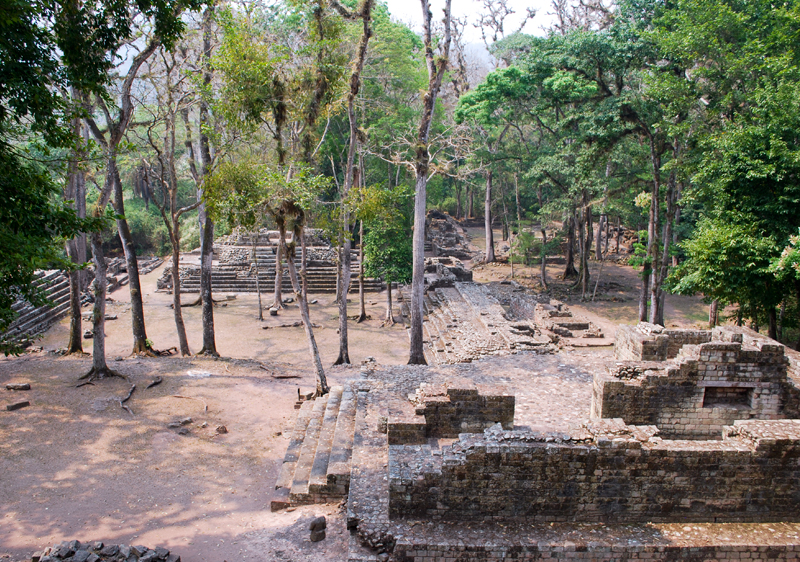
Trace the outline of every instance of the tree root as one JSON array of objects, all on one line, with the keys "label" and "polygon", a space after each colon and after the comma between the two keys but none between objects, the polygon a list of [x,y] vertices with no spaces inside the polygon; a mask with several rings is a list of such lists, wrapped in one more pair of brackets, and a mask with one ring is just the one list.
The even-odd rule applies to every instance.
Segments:
[{"label": "tree root", "polygon": [[149,389],[160,384],[163,382],[163,378],[159,376],[156,376],[154,380],[149,384],[146,387],[146,389]]},{"label": "tree root", "polygon": [[208,407],[207,403],[203,400],[199,398],[182,395],[170,395],[173,397],[184,399],[194,400],[199,401],[204,404],[204,413],[208,413]]},{"label": "tree root", "polygon": [[92,369],[87,373],[81,376],[78,380],[85,380],[88,382],[109,378],[116,377],[122,378],[128,380],[127,376],[111,369],[107,367],[102,368],[98,370],[93,366]]}]

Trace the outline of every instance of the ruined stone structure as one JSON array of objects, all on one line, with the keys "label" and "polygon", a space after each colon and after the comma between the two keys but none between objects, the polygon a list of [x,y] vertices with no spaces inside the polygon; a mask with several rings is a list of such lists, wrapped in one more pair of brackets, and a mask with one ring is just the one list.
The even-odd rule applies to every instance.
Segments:
[{"label": "ruined stone structure", "polygon": [[[253,252],[253,234],[238,230],[228,236],[216,240],[214,246],[214,260],[212,264],[212,287],[215,292],[255,292],[257,287],[256,278],[256,263],[258,274],[258,285],[263,293],[274,291],[276,259],[280,238],[280,232],[261,229],[256,237],[255,258]],[[336,293],[338,253],[322,235],[321,231],[307,229],[305,233],[307,253],[306,263],[308,291],[312,293]],[[182,256],[180,271],[182,293],[198,293],[200,289],[199,249]],[[359,253],[354,250],[351,255],[351,292],[358,292]],[[382,280],[366,278],[364,284],[366,292],[379,292],[382,287]],[[162,290],[172,290],[171,273],[166,269],[157,286]],[[285,262],[281,286],[282,291],[291,292],[292,288]],[[299,273],[301,268],[299,243],[294,262]],[[288,233],[287,242],[292,242],[292,234]]]},{"label": "ruined stone structure", "polygon": [[[335,394],[302,406],[297,427],[308,426],[314,446],[293,438],[284,468],[305,451],[304,467],[291,483],[284,480],[273,508],[304,502],[311,496],[294,495],[295,485],[320,499],[347,498],[348,527],[352,531],[349,561],[373,561],[382,552],[401,562],[457,562],[469,560],[797,560],[800,555],[800,420],[798,413],[798,354],[747,330],[682,331],[644,325],[620,328],[616,354],[592,368],[593,383],[584,417],[548,430],[538,430],[523,375],[497,369],[494,379],[486,376],[487,369],[406,367],[381,368],[365,363],[359,380],[351,382],[352,403],[334,415]],[[538,355],[533,364],[552,371],[565,356]],[[481,287],[458,283],[454,288],[466,303]],[[344,476],[341,463],[323,471],[324,458],[347,458],[349,472]],[[561,318],[558,304],[538,310],[548,318]],[[495,357],[484,359],[485,366],[513,364]],[[317,421],[306,422],[303,412],[317,412]],[[324,496],[324,486],[336,487],[336,496]],[[337,436],[343,431],[352,436],[351,446]],[[490,380],[507,381],[495,389]],[[321,487],[313,492],[314,473]],[[530,408],[520,417],[519,407]]]},{"label": "ruined stone structure", "polygon": [[749,335],[730,327],[717,328],[713,331],[691,330],[662,330],[658,327],[643,323],[636,327],[624,326],[619,328],[615,354],[619,361],[610,367],[607,374],[596,376],[594,382],[592,416],[602,418],[620,418],[633,425],[656,425],[663,437],[678,439],[720,439],[725,426],[731,425],[737,420],[770,420],[798,418],[798,388],[788,375],[790,363],[783,346],[765,338]]}]

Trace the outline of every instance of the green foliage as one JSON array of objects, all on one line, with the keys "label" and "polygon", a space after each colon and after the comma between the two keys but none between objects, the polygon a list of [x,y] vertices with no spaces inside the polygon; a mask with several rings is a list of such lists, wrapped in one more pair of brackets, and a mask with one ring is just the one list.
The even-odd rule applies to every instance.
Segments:
[{"label": "green foliage", "polygon": [[392,216],[381,218],[370,223],[370,227],[364,238],[364,269],[366,274],[371,277],[383,277],[387,282],[408,283],[411,278],[413,268],[412,263],[413,253],[411,232],[402,217]]},{"label": "green foliage", "polygon": [[780,279],[793,279],[800,280],[800,236],[794,235],[789,238],[789,244],[784,248],[779,257],[773,260],[770,266],[770,271]]}]

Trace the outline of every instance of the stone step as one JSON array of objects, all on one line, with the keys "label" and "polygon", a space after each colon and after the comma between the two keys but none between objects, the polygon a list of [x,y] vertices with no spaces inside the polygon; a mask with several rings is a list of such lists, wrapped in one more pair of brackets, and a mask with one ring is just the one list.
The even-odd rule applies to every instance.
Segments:
[{"label": "stone step", "polygon": [[301,504],[307,502],[309,481],[318,443],[328,399],[327,395],[315,399],[311,416],[296,467],[293,481],[290,489],[289,498],[293,505]]},{"label": "stone step", "polygon": [[313,408],[314,402],[307,401],[302,404],[300,409],[291,435],[290,440],[276,485],[276,489],[283,488],[290,488],[294,477],[295,469],[300,453]]},{"label": "stone step", "polygon": [[309,479],[308,491],[309,495],[314,495],[314,492],[322,492],[327,483],[327,474],[330,457],[344,387],[335,386],[330,389],[325,413],[323,419],[313,463]]},{"label": "stone step", "polygon": [[321,495],[326,495],[332,498],[342,498],[347,495],[349,488],[356,408],[356,395],[351,384],[345,384],[343,388],[326,473],[324,480],[320,482],[312,480],[312,492]]}]

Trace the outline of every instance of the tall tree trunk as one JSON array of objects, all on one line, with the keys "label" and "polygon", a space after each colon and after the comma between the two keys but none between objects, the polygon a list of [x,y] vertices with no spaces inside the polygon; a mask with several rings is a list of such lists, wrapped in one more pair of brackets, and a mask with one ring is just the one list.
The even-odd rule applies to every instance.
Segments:
[{"label": "tall tree trunk", "polygon": [[502,241],[509,241],[509,232],[510,232],[507,206],[505,194],[505,187],[503,182],[500,183],[501,191],[501,195],[503,211],[503,220]]},{"label": "tall tree trunk", "polygon": [[252,247],[254,267],[255,271],[256,287],[258,306],[258,317],[259,321],[263,321],[263,312],[259,274],[259,266],[257,248],[258,230],[252,236]]},{"label": "tall tree trunk", "polygon": [[649,295],[649,282],[650,278],[649,267],[646,263],[643,267],[642,276],[642,285],[639,298],[639,322],[646,322],[648,319],[648,306],[647,306]]},{"label": "tall tree trunk", "polygon": [[456,210],[456,219],[461,219],[463,214],[462,201],[462,188],[460,184],[456,180],[455,184],[456,202],[457,203]]},{"label": "tall tree trunk", "polygon": [[474,190],[472,186],[468,183],[466,190],[466,198],[467,204],[465,218],[470,219],[474,217]]},{"label": "tall tree trunk", "polygon": [[571,208],[567,228],[567,235],[566,264],[562,279],[567,279],[577,277],[578,273],[575,267],[574,262],[575,236],[576,225],[575,224],[575,210]]},{"label": "tall tree trunk", "polygon": [[651,153],[651,160],[653,172],[653,184],[651,194],[651,202],[648,223],[648,232],[647,255],[650,261],[651,267],[649,286],[649,298],[650,302],[649,323],[658,324],[660,319],[663,323],[663,315],[660,310],[659,302],[660,298],[660,282],[661,266],[659,257],[657,236],[659,228],[660,210],[660,186],[661,156],[656,149],[655,140],[651,137],[650,141]]},{"label": "tall tree trunk", "polygon": [[[110,369],[106,363],[105,344],[105,331],[106,291],[107,287],[105,259],[102,246],[102,236],[100,232],[95,232],[91,234],[92,250],[92,258],[95,268],[95,275],[93,291],[94,303],[92,315],[93,327],[93,342],[92,365],[91,371],[79,378],[92,380],[121,375]],[[110,189],[106,192],[105,202],[102,191],[100,200],[96,206],[94,212],[94,217],[101,217],[108,200],[107,194]]]},{"label": "tall tree trunk", "polygon": [[109,161],[108,166],[112,171],[114,179],[114,197],[113,202],[115,211],[118,216],[116,220],[119,237],[123,247],[128,272],[131,303],[131,315],[133,339],[132,354],[152,354],[147,343],[143,306],[143,299],[140,281],[138,262],[134,247],[131,233],[125,215],[124,203],[122,186],[116,159],[113,162]]},{"label": "tall tree trunk", "polygon": [[713,329],[718,323],[718,305],[719,303],[717,299],[713,299],[709,306],[709,329]]},{"label": "tall tree trunk", "polygon": [[357,323],[361,323],[367,319],[365,307],[364,271],[363,233],[363,219],[361,219],[359,227],[359,290],[360,314]]},{"label": "tall tree trunk", "polygon": [[[518,180],[518,173],[514,173],[515,189],[516,214],[517,222],[517,233],[518,235],[522,233],[522,220],[520,198],[520,194]],[[539,198],[540,208],[542,204],[541,189],[540,191]]]},{"label": "tall tree trunk", "polygon": [[[276,249],[275,274],[274,291],[274,298],[272,308],[279,310],[284,308],[282,301],[282,287],[283,269],[282,265],[283,253],[283,249],[285,246],[285,241],[283,238],[278,242],[278,246]],[[280,236],[285,236],[285,234],[280,234]]]},{"label": "tall tree trunk", "polygon": [[383,325],[386,326],[391,326],[395,324],[395,320],[393,315],[392,306],[392,283],[391,278],[388,274],[386,281],[387,287],[387,306],[385,319]]},{"label": "tall tree trunk", "polygon": [[172,263],[171,270],[173,285],[173,300],[174,318],[179,341],[179,348],[182,356],[189,356],[191,355],[186,334],[185,325],[182,314],[181,302],[180,261],[180,245],[179,222],[173,219],[172,246]]},{"label": "tall tree trunk", "polygon": [[322,365],[320,356],[313,332],[307,300],[298,277],[296,267],[294,263],[295,253],[295,246],[298,239],[302,240],[303,234],[301,227],[295,227],[295,236],[290,246],[285,243],[285,225],[280,221],[279,226],[281,233],[281,244],[287,259],[287,266],[292,285],[301,313],[301,317],[308,342],[310,354],[314,365],[317,380],[316,391],[317,395],[321,396],[329,392],[326,376]]},{"label": "tall tree trunk", "polygon": [[[546,224],[545,223],[544,216],[540,214],[540,230],[542,235],[541,258],[541,263],[540,278],[543,289],[547,292],[548,288],[546,266],[547,252],[546,248],[547,242]],[[538,202],[541,210],[543,207],[543,191],[540,184],[537,191]],[[520,224],[520,233],[521,231],[521,222]]]},{"label": "tall tree trunk", "polygon": [[429,171],[430,159],[428,144],[436,100],[449,59],[451,39],[451,8],[452,0],[445,0],[443,27],[444,36],[440,44],[442,51],[440,56],[434,57],[431,27],[432,14],[430,10],[429,0],[421,0],[423,15],[423,40],[429,80],[428,89],[423,98],[423,109],[417,138],[415,160],[415,197],[413,243],[413,263],[411,301],[411,315],[409,364],[426,364],[423,346],[424,255],[427,175]]},{"label": "tall tree trunk", "polygon": [[[595,253],[595,257],[597,261],[601,261],[603,256],[602,243],[603,234],[603,230],[607,222],[607,215],[604,213],[602,213],[599,220],[598,225],[597,232]],[[607,239],[606,242],[607,245]]]},{"label": "tall tree trunk", "polygon": [[[82,290],[81,275],[81,270],[74,269],[68,273],[70,292],[70,320],[69,339],[67,347],[67,354],[78,353],[83,353],[82,340],[81,295]],[[79,185],[85,182],[84,174],[79,162],[80,154],[75,153],[69,163],[68,176],[65,193],[65,199],[74,201],[76,214],[85,219],[85,183],[82,191]],[[83,263],[80,259],[78,247],[80,242],[78,237],[66,242],[65,249],[70,260],[75,265]],[[72,123],[73,133],[76,139],[81,137],[81,119],[76,117]],[[78,200],[82,192],[83,198],[83,215],[77,214],[80,207]],[[77,90],[73,89],[72,94],[74,99],[78,98]]]},{"label": "tall tree trunk", "polygon": [[489,170],[486,175],[485,204],[484,208],[485,236],[485,243],[486,247],[485,254],[485,262],[490,263],[495,261],[494,243],[493,239],[491,206],[492,200],[492,184],[493,174],[491,170]]},{"label": "tall tree trunk", "polygon": [[777,311],[775,306],[769,306],[768,313],[769,326],[768,327],[768,337],[776,341],[778,337],[777,330]]},{"label": "tall tree trunk", "polygon": [[[216,348],[215,336],[212,276],[214,229],[214,223],[206,213],[205,204],[201,203],[198,212],[198,219],[200,223],[201,243],[201,266],[200,293],[202,305],[202,323],[203,343],[199,354],[216,357],[220,356]],[[210,91],[213,74],[211,63],[214,13],[215,9],[215,0],[208,3],[203,15],[203,49],[201,61],[203,81],[206,92]],[[209,114],[209,104],[203,94],[199,104],[199,136],[201,163],[201,178],[200,185],[202,186],[210,171],[211,161],[211,149],[210,140],[207,132],[211,125]],[[202,187],[198,191],[198,198],[202,201],[203,191]]]},{"label": "tall tree trunk", "polygon": [[[358,125],[355,110],[355,102],[360,89],[360,79],[367,53],[368,44],[372,33],[370,25],[373,1],[368,0],[361,5],[362,33],[357,50],[357,56],[350,79],[350,89],[348,95],[348,117],[350,132],[347,161],[342,198],[346,198],[357,180],[358,170],[355,161],[358,144]],[[347,233],[342,249],[341,293],[339,303],[339,354],[334,364],[350,364],[349,351],[347,316],[347,301],[351,280],[351,256],[352,242],[350,236],[350,216],[346,209],[343,215],[343,232]]]}]

